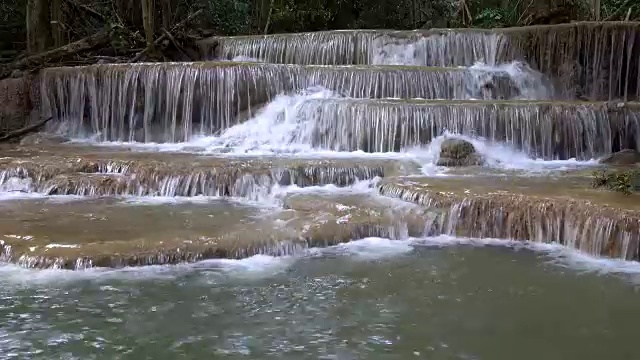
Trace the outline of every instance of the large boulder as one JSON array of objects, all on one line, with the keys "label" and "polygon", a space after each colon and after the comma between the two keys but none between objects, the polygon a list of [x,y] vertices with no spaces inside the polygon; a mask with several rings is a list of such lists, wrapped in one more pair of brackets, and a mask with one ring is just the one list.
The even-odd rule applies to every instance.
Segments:
[{"label": "large boulder", "polygon": [[630,149],[623,149],[623,150],[613,153],[601,159],[600,163],[604,164],[613,165],[631,165],[640,164],[640,152]]},{"label": "large boulder", "polygon": [[451,167],[456,166],[469,166],[482,165],[483,163],[482,157],[477,153],[473,144],[465,140],[456,138],[445,139],[441,146],[440,157],[437,163],[438,166],[447,166]]}]

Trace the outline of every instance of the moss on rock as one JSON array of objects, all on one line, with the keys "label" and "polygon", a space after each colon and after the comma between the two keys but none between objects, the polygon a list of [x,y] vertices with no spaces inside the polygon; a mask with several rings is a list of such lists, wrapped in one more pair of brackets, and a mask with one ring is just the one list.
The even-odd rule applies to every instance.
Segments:
[{"label": "moss on rock", "polygon": [[437,164],[439,166],[465,166],[482,165],[482,159],[479,154],[478,155],[473,144],[465,140],[456,138],[445,139],[441,146],[440,157]]}]

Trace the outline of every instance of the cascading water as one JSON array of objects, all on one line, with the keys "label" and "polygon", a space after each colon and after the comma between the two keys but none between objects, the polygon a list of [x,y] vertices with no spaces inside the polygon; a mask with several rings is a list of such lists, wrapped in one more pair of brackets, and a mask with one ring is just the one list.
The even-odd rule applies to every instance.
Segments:
[{"label": "cascading water", "polygon": [[[44,108],[56,118],[51,127],[74,138],[74,144],[58,144],[37,135],[0,156],[0,358],[92,358],[98,349],[105,358],[243,358],[252,359],[349,358],[552,358],[565,353],[577,358],[634,359],[639,298],[626,281],[640,284],[640,202],[637,194],[627,195],[591,188],[593,158],[625,147],[639,150],[640,103],[567,101],[571,81],[559,93],[548,78],[532,69],[552,68],[574,56],[592,74],[613,79],[608,94],[601,83],[585,88],[601,98],[633,88],[617,81],[626,61],[627,79],[634,76],[631,26],[623,24],[623,42],[606,23],[602,32],[583,32],[585,24],[568,24],[561,39],[543,28],[492,30],[344,31],[215,39],[210,54],[224,58],[215,63],[138,64],[49,69],[42,76]],[[615,52],[588,58],[574,46],[587,40],[627,48],[620,60]],[[477,156],[484,162],[454,164],[440,161],[442,157]],[[522,46],[532,41],[533,55]],[[408,65],[451,66],[442,69]],[[345,65],[349,66],[303,66],[299,64]]]},{"label": "cascading water", "polygon": [[325,31],[309,33],[238,37],[215,37],[202,41],[200,45],[207,59],[232,59],[240,57],[247,57],[273,63],[339,65],[360,64],[412,65],[449,67],[454,66],[469,66],[479,62],[494,64],[521,58],[516,54],[512,53],[514,48],[509,45],[509,39],[500,33],[488,31],[480,32],[446,29],[436,29],[424,31],[358,30],[346,31]]},{"label": "cascading water", "polygon": [[218,63],[186,63],[102,65],[79,68],[48,68],[42,76],[43,112],[54,115],[56,130],[77,137],[90,137],[105,141],[146,142],[176,142],[188,140],[195,135],[211,135],[225,130],[251,116],[260,108],[280,94],[296,92],[314,86],[321,86],[344,96],[358,98],[488,99],[511,99],[515,98],[544,99],[549,95],[545,84],[538,80],[525,80],[540,77],[532,71],[522,72],[514,68],[492,67],[447,68],[380,66],[370,67],[333,67],[222,62]]},{"label": "cascading water", "polygon": [[496,65],[506,60],[511,54],[505,53],[510,49],[507,38],[500,34],[489,32],[468,33],[463,31],[447,30],[435,30],[425,35],[417,33],[413,36],[401,37],[396,33],[391,33],[379,36],[372,41],[369,50],[369,61],[373,64],[406,65],[437,66],[468,66],[478,63],[484,63],[492,65]]},{"label": "cascading water", "polygon": [[[111,160],[100,158],[59,169],[32,164],[28,175],[17,173],[18,163],[7,164],[2,189],[58,195],[179,197],[208,196],[233,196],[255,201],[269,196],[280,186],[350,185],[359,180],[418,173],[420,165],[424,175],[441,175],[448,170],[437,165],[442,142],[452,136],[471,142],[486,167],[477,174],[518,169],[519,174],[542,170],[562,170],[595,163],[592,159],[622,148],[638,148],[639,108],[636,104],[578,103],[563,100],[566,94],[556,92],[554,81],[528,65],[519,48],[512,46],[518,39],[498,31],[431,30],[407,32],[384,31],[324,32],[303,35],[276,35],[242,38],[214,38],[216,62],[120,64],[48,69],[42,75],[43,110],[56,118],[51,128],[87,145],[125,145],[128,149],[159,150],[166,156],[155,160],[114,153]],[[322,165],[310,161],[357,157],[344,165],[332,160]],[[403,165],[395,168],[376,162],[382,159],[397,161]],[[172,160],[175,150],[183,153],[185,164]],[[206,164],[199,160],[203,154],[218,159]],[[51,162],[66,163],[67,159],[52,157]],[[363,167],[354,164],[364,161],[376,160]],[[272,163],[276,158],[287,159],[283,164]]]}]

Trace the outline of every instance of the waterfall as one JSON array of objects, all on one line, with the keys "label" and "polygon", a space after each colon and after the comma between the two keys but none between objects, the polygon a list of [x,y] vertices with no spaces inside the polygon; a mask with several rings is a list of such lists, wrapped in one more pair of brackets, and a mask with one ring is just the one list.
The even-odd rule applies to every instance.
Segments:
[{"label": "waterfall", "polygon": [[546,159],[591,159],[622,148],[640,148],[640,104],[631,104],[613,113],[606,103],[579,103],[548,101],[497,102],[493,101],[404,100],[334,99],[318,99],[305,102],[300,108],[299,116],[315,126],[304,135],[313,146],[341,151],[391,152],[406,148],[427,144],[446,131],[451,133],[482,137],[495,142],[504,142],[524,151],[535,157]]},{"label": "waterfall", "polygon": [[262,61],[274,63],[339,65],[360,64],[393,64],[449,67],[454,66],[468,66],[479,62],[494,64],[504,60],[518,59],[509,54],[508,39],[501,34],[490,31],[472,32],[462,29],[435,29],[426,31],[354,30],[326,31],[306,33],[262,35],[234,37],[213,37],[198,43],[206,59],[223,59],[230,60],[239,56],[254,58]]},{"label": "waterfall", "polygon": [[321,86],[348,97],[365,98],[424,98],[428,99],[509,98],[519,96],[519,91],[508,72],[498,69],[494,70],[461,68],[405,67],[389,66],[308,66],[256,63],[203,62],[199,63],[160,63],[99,65],[82,67],[45,69],[42,76],[43,111],[56,117],[58,128],[72,136],[94,136],[103,141],[175,142],[188,140],[193,134],[210,135],[234,125],[279,94],[308,88],[312,86]]},{"label": "waterfall", "polygon": [[438,66],[470,66],[478,62],[495,65],[516,60],[526,60],[533,68],[557,80],[564,98],[580,97],[595,100],[640,100],[640,22],[581,22],[566,24],[503,28],[489,30],[471,29],[437,29],[408,31],[372,30],[329,31],[325,32],[236,37],[215,37],[201,42],[200,46],[209,58],[231,59],[236,56],[246,56],[277,63],[321,64],[332,65],[357,64],[390,64]]}]

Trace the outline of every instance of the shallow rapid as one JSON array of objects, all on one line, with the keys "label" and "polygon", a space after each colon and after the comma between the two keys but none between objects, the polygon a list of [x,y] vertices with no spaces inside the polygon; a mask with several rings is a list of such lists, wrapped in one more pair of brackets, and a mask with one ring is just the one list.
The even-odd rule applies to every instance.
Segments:
[{"label": "shallow rapid", "polygon": [[613,261],[599,264],[552,247],[535,251],[521,247],[467,245],[465,240],[442,237],[408,242],[371,238],[323,250],[313,250],[302,256],[276,258],[259,256],[243,260],[215,260],[180,266],[80,272],[32,271],[7,266],[0,268],[0,295],[2,299],[0,333],[1,359],[27,358],[108,359],[248,358],[257,359],[514,359],[632,359],[636,352],[634,331],[639,314],[640,294],[628,277],[631,272],[640,272],[639,267],[624,270]]}]

